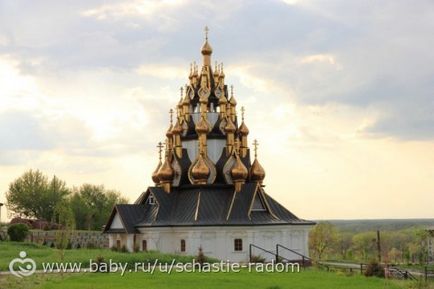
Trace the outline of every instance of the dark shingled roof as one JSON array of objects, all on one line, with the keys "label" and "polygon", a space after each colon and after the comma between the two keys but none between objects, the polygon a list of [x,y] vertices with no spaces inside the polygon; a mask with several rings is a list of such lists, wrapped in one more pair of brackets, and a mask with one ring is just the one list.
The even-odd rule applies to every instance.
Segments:
[{"label": "dark shingled roof", "polygon": [[[128,233],[137,232],[137,227],[165,227],[188,226],[234,226],[257,225],[313,225],[313,222],[300,219],[293,214],[268,195],[261,186],[254,182],[244,184],[241,191],[237,193],[232,185],[192,185],[172,188],[172,192],[166,193],[161,187],[149,187],[147,191],[139,197],[134,205],[118,205],[113,209],[119,213]],[[264,210],[252,210],[254,200],[258,196],[264,205]],[[113,212],[104,232],[111,233],[110,227],[114,214]],[[147,201],[150,195],[154,197],[156,202],[153,206]]]},{"label": "dark shingled roof", "polygon": [[[137,228],[136,230],[135,226],[138,220],[143,219],[145,212],[145,206],[141,204],[117,204],[113,209],[110,217],[107,224],[104,229],[104,232],[111,233],[118,233],[122,232],[133,233],[138,233]],[[125,230],[119,229],[110,229],[110,226],[117,211],[118,212]]]}]

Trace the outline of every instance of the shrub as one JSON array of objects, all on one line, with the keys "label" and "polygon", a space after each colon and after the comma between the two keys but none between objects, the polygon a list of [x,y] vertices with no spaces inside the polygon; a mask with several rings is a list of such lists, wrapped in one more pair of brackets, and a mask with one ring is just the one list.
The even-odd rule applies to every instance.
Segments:
[{"label": "shrub", "polygon": [[380,265],[379,263],[375,261],[371,261],[367,266],[364,275],[368,277],[374,276],[382,278],[384,278],[384,266]]},{"label": "shrub", "polygon": [[9,227],[7,232],[11,241],[16,241],[20,242],[24,241],[27,236],[29,232],[29,229],[27,225],[23,224],[14,224],[10,226]]},{"label": "shrub", "polygon": [[119,251],[118,250],[117,246],[113,246],[112,245],[111,250],[117,252],[115,251]]},{"label": "shrub", "polygon": [[200,246],[198,250],[198,254],[196,258],[196,262],[197,262],[202,266],[206,261],[206,256],[204,255],[202,247]]},{"label": "shrub", "polygon": [[259,255],[252,255],[250,261],[252,263],[265,263],[265,258]]},{"label": "shrub", "polygon": [[123,253],[127,252],[128,252],[128,251],[125,245],[123,245],[120,249],[119,251],[121,252],[125,252]]}]

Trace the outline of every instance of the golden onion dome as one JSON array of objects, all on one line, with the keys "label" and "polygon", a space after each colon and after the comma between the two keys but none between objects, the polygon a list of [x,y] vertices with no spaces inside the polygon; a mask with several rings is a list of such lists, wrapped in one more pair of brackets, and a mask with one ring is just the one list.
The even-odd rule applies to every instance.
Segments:
[{"label": "golden onion dome", "polygon": [[173,125],[171,124],[166,133],[166,137],[170,138],[171,136],[172,138],[173,133],[172,135]]},{"label": "golden onion dome", "polygon": [[248,175],[248,171],[247,169],[240,159],[238,154],[236,154],[236,161],[234,165],[231,170],[231,175],[233,180],[236,181],[242,181],[246,179]]},{"label": "golden onion dome", "polygon": [[244,121],[242,121],[241,126],[240,124],[239,130],[241,134],[242,135],[247,136],[249,134],[249,130],[246,125]]},{"label": "golden onion dome", "polygon": [[152,174],[152,179],[155,184],[158,184],[160,181],[158,177],[158,172],[162,165],[162,164],[161,160],[160,160],[157,167],[156,168]]},{"label": "golden onion dome", "polygon": [[257,181],[261,182],[264,180],[265,176],[265,171],[257,159],[256,157],[250,169],[250,177],[252,181]]},{"label": "golden onion dome", "polygon": [[222,105],[227,104],[228,102],[224,94],[222,94],[222,95],[219,99],[219,104]]},{"label": "golden onion dome", "polygon": [[209,176],[210,174],[210,170],[205,161],[203,158],[202,153],[198,156],[198,160],[191,170],[191,175],[194,180],[197,184],[206,184]]},{"label": "golden onion dome", "polygon": [[227,118],[227,123],[224,129],[226,133],[234,133],[236,131],[236,127],[232,121],[230,117]]},{"label": "golden onion dome", "polygon": [[203,116],[202,116],[200,120],[197,123],[195,129],[198,134],[204,134],[208,133],[210,129],[208,125],[208,123]]},{"label": "golden onion dome", "polygon": [[232,106],[236,106],[237,104],[237,103],[234,96],[232,95],[229,100],[229,102]]},{"label": "golden onion dome", "polygon": [[163,183],[167,183],[172,181],[174,176],[174,171],[169,161],[168,157],[167,156],[163,164],[160,168],[157,174],[157,176],[160,182]]},{"label": "golden onion dome", "polygon": [[212,53],[212,48],[209,43],[208,40],[206,40],[202,47],[201,51],[202,55],[211,55]]},{"label": "golden onion dome", "polygon": [[181,134],[183,130],[181,125],[180,124],[178,120],[172,130],[172,134],[175,135]]}]

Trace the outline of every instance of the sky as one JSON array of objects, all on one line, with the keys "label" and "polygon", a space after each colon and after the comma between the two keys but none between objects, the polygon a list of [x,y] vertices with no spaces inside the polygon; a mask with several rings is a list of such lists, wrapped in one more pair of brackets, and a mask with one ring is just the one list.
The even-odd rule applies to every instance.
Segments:
[{"label": "sky", "polygon": [[[201,63],[200,49],[204,39],[204,26],[210,27],[209,40],[213,50],[212,60],[224,63],[227,84],[233,84],[236,100],[246,108],[246,123],[250,130],[249,142],[256,138],[259,142],[259,159],[266,171],[266,191],[302,219],[434,218],[434,16],[434,4],[431,0],[337,1],[286,0],[282,1],[199,1],[177,0],[147,1],[140,0],[114,1],[85,0],[65,1],[46,1],[0,0],[0,202],[4,202],[9,183],[29,169],[39,169],[49,176],[56,175],[72,187],[83,183],[104,184],[107,188],[119,190],[132,202],[152,183],[151,174],[157,163],[157,142],[164,139],[169,117],[168,110],[179,101],[179,90],[188,80],[190,62]],[[6,219],[4,207],[1,218]]]}]

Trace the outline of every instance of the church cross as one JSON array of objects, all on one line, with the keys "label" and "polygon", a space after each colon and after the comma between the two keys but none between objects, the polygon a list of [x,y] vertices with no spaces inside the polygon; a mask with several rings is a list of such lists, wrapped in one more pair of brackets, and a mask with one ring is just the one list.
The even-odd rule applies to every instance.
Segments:
[{"label": "church cross", "polygon": [[253,143],[254,147],[255,158],[257,158],[257,151],[259,143],[258,142],[256,138]]},{"label": "church cross", "polygon": [[241,111],[242,121],[244,121],[244,117],[245,109],[243,105],[241,108]]},{"label": "church cross", "polygon": [[173,111],[174,113],[173,109],[171,109],[169,110],[170,118],[170,123],[172,126],[173,122]]},{"label": "church cross", "polygon": [[205,34],[205,38],[207,42],[208,39],[208,34],[209,30],[208,26],[205,26],[205,30],[204,28]]},{"label": "church cross", "polygon": [[159,155],[159,159],[161,162],[162,156],[162,148],[164,147],[162,143],[163,142],[159,142],[157,146]]}]

